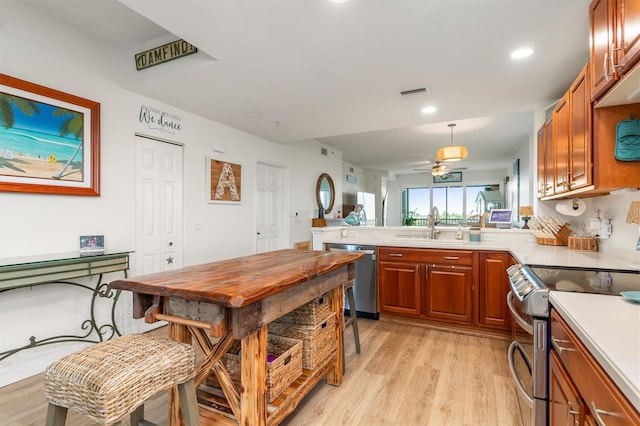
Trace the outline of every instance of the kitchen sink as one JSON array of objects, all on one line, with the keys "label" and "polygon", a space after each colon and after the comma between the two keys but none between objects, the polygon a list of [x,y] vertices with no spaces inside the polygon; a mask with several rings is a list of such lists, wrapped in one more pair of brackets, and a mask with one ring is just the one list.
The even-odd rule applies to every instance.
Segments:
[{"label": "kitchen sink", "polygon": [[465,245],[469,243],[469,240],[442,239],[433,239],[425,237],[413,236],[397,236],[392,239],[388,240],[388,242],[409,242],[413,244],[426,245]]}]

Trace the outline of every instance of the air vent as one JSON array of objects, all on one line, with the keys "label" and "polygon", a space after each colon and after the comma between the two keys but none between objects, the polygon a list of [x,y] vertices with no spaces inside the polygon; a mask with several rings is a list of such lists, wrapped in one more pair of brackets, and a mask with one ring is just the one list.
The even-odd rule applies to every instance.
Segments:
[{"label": "air vent", "polygon": [[400,92],[400,95],[404,97],[410,96],[423,95],[429,95],[431,90],[427,87],[422,87],[424,88],[419,88],[403,91]]}]

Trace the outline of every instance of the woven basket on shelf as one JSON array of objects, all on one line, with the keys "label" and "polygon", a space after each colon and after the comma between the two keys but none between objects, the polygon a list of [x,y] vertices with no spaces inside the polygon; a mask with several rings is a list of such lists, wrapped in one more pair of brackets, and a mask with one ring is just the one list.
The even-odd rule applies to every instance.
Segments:
[{"label": "woven basket on shelf", "polygon": [[[272,361],[267,363],[267,401],[272,402],[290,385],[302,374],[302,341],[295,339],[281,336],[269,335],[267,349],[268,354],[277,357]],[[241,359],[240,354],[241,342],[236,340],[222,357],[222,361],[234,384],[239,387],[241,381]],[[211,375],[207,382],[213,385],[218,385],[215,375]]]},{"label": "woven basket on shelf", "polygon": [[322,323],[315,325],[294,324],[283,322],[279,320],[273,322],[268,325],[269,334],[297,339],[302,341],[302,365],[304,369],[312,370],[327,360],[333,353],[337,351],[336,344],[336,317],[335,313],[331,312],[330,316]]},{"label": "woven basket on shelf", "polygon": [[297,309],[279,318],[278,321],[291,324],[306,325],[312,325],[314,326],[323,323],[332,313],[329,303],[329,295],[328,293],[309,302]]}]

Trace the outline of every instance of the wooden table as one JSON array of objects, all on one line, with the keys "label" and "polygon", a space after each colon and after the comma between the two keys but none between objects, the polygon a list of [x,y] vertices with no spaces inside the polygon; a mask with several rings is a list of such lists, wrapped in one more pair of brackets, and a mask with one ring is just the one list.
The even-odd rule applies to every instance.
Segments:
[{"label": "wooden table", "polygon": [[[310,251],[287,249],[188,267],[175,270],[110,282],[110,288],[134,291],[134,318],[145,318],[146,322],[169,321],[169,336],[175,340],[195,344],[202,352],[204,359],[195,375],[202,424],[270,425],[279,423],[294,410],[305,395],[326,375],[329,384],[340,385],[342,381],[343,321],[342,290],[344,284],[354,279],[356,261],[364,255],[358,253]],[[329,292],[330,306],[336,316],[335,339],[337,354],[313,370],[304,370],[302,376],[278,398],[267,407],[266,388],[267,324],[287,313]],[[220,358],[235,340],[241,340],[241,385],[238,389],[231,380]],[[178,399],[174,391],[170,392],[170,425],[179,425]],[[213,373],[216,377],[222,392],[213,394],[205,382],[208,375]]]}]

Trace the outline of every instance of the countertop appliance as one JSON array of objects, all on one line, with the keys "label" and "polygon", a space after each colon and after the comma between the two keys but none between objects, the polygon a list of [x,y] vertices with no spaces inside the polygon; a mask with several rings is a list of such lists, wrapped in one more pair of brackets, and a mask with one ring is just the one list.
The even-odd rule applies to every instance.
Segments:
[{"label": "countertop appliance", "polygon": [[[377,305],[376,261],[376,247],[364,245],[346,244],[327,243],[324,250],[335,251],[357,251],[366,255],[355,263],[355,280],[354,291],[357,317],[379,320],[379,315]],[[349,308],[348,299],[345,303],[345,308]]]},{"label": "countertop appliance", "polygon": [[[516,264],[507,269],[511,290],[507,297],[507,303],[517,325],[531,335],[530,345],[521,344],[515,337],[509,348],[508,353],[509,365],[517,387],[520,393],[533,408],[533,422],[535,426],[548,424],[549,408],[548,360],[550,345],[550,329],[549,318],[550,312],[549,291],[566,291],[612,295],[617,296],[623,291],[640,290],[640,271],[540,266]],[[522,378],[516,366],[518,355],[522,359],[530,374],[529,378]],[[532,382],[532,387],[524,386],[528,379]]]}]

